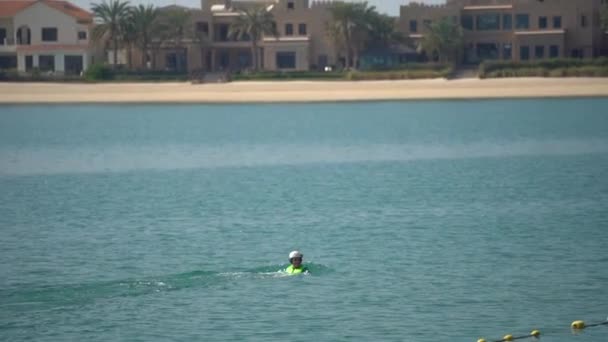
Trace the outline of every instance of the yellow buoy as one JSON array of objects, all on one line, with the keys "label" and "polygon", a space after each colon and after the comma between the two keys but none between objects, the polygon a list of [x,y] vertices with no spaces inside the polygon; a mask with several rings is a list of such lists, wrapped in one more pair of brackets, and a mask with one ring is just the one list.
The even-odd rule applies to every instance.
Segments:
[{"label": "yellow buoy", "polygon": [[571,327],[574,329],[584,329],[585,327],[585,322],[581,320],[576,321],[572,322]]},{"label": "yellow buoy", "polygon": [[482,338],[481,338],[476,341],[478,342],[486,342],[486,340]]},{"label": "yellow buoy", "polygon": [[541,332],[538,330],[533,330],[530,335],[537,338],[541,335]]},{"label": "yellow buoy", "polygon": [[513,339],[513,335],[507,334],[509,335],[505,335],[503,338],[504,341],[512,341]]}]

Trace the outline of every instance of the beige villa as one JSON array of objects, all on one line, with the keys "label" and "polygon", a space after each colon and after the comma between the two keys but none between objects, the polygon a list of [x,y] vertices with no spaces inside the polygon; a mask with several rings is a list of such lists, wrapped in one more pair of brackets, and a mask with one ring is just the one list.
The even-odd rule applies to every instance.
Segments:
[{"label": "beige villa", "polygon": [[482,60],[502,60],[525,61],[553,58],[590,58],[608,54],[606,33],[602,31],[600,21],[600,7],[608,4],[608,0],[449,0],[443,5],[426,5],[414,2],[400,8],[399,29],[415,41],[421,39],[425,34],[428,24],[444,18],[461,24],[464,30],[465,48],[464,63],[476,63]]},{"label": "beige villa", "polygon": [[[174,70],[180,68],[189,70],[216,71],[232,71],[252,68],[251,42],[246,38],[238,39],[229,35],[230,25],[241,15],[243,10],[252,6],[264,6],[266,10],[272,13],[277,25],[278,36],[264,37],[259,44],[259,68],[271,71],[303,71],[313,69],[322,69],[337,63],[337,55],[333,43],[326,33],[326,24],[331,18],[328,10],[329,2],[311,2],[304,0],[202,0],[202,9],[190,9],[182,8],[190,13],[191,24],[196,37],[204,37],[197,39],[184,39],[186,49],[173,49],[170,42],[160,49],[156,49],[148,59],[154,59],[156,69]],[[161,11],[176,10],[175,5],[160,9]]]}]

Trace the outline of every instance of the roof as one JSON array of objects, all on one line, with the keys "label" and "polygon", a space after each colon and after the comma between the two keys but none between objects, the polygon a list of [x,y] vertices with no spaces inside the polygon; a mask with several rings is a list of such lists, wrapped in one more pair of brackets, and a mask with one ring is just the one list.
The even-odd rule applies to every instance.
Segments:
[{"label": "roof", "polygon": [[93,15],[89,12],[67,1],[55,0],[0,0],[0,17],[11,17],[15,15],[30,6],[38,2],[41,2],[52,8],[60,11],[81,21],[92,21]]}]

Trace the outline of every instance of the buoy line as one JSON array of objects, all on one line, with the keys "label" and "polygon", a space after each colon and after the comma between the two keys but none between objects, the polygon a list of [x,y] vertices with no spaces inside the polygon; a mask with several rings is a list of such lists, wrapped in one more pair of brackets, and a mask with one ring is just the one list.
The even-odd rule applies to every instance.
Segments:
[{"label": "buoy line", "polygon": [[[525,339],[532,338],[536,338],[536,339],[540,338],[541,334],[540,330],[533,330],[529,335],[514,336],[510,334],[506,335],[501,339],[497,340],[491,340],[491,342],[505,342]],[[604,325],[608,325],[608,317],[607,320],[602,322],[590,324],[586,324],[584,321],[580,320],[575,321],[571,323],[571,327],[573,331],[577,332],[582,330],[586,328],[595,327]],[[479,342],[489,342],[485,339],[481,338],[476,341]]]}]

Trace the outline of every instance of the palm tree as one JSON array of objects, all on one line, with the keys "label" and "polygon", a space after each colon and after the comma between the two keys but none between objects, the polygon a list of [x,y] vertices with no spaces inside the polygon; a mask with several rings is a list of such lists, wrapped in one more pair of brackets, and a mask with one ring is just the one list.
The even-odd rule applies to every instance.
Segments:
[{"label": "palm tree", "polygon": [[141,59],[142,68],[146,66],[147,57],[151,39],[154,34],[156,21],[158,17],[158,9],[151,5],[145,6],[140,4],[140,5],[132,9],[130,19],[135,29],[137,36],[136,42],[142,54]]},{"label": "palm tree", "polygon": [[180,51],[184,54],[183,42],[184,38],[191,38],[193,35],[193,29],[191,21],[190,22],[191,13],[182,8],[172,8],[159,14],[159,27],[157,28],[165,37],[158,37],[162,40],[170,41],[172,44],[174,49],[176,60],[176,69],[181,70],[183,66],[181,64]]},{"label": "palm tree", "polygon": [[119,40],[121,37],[121,31],[123,24],[129,13],[129,1],[111,0],[109,3],[104,0],[101,4],[92,4],[92,11],[96,17],[101,23],[94,28],[93,37],[96,41],[104,38],[112,40],[113,45],[113,68],[116,68],[117,62],[117,56]]},{"label": "palm tree", "polygon": [[132,19],[133,15],[131,10],[128,16],[121,24],[121,29],[120,27],[121,35],[122,44],[123,43],[127,50],[127,60],[128,68],[132,70],[132,53],[133,47],[136,43],[138,38],[138,32],[133,20]]},{"label": "palm tree", "polygon": [[608,3],[604,5],[601,10],[601,18],[602,28],[606,31],[608,32]]},{"label": "palm tree", "polygon": [[272,13],[266,10],[266,8],[262,6],[256,6],[249,9],[245,9],[243,12],[231,26],[228,32],[229,36],[235,37],[240,40],[243,39],[248,39],[251,43],[251,51],[254,72],[258,70],[258,55],[259,53],[258,44],[264,35],[278,36],[278,34],[275,21]]},{"label": "palm tree", "polygon": [[388,47],[395,43],[404,43],[408,41],[402,33],[397,30],[395,19],[387,15],[381,14],[375,14],[370,17],[369,46]]},{"label": "palm tree", "polygon": [[330,12],[332,16],[332,20],[327,28],[327,32],[339,46],[343,46],[346,57],[345,67],[348,68],[357,64],[358,55],[365,46],[369,37],[371,18],[378,15],[374,6],[369,6],[367,2],[355,3],[335,2],[329,8]]},{"label": "palm tree", "polygon": [[463,34],[462,27],[453,23],[446,19],[443,19],[427,27],[427,32],[425,33],[421,42],[421,48],[430,56],[436,55],[441,63],[450,62],[455,63],[459,62],[463,49]]}]

